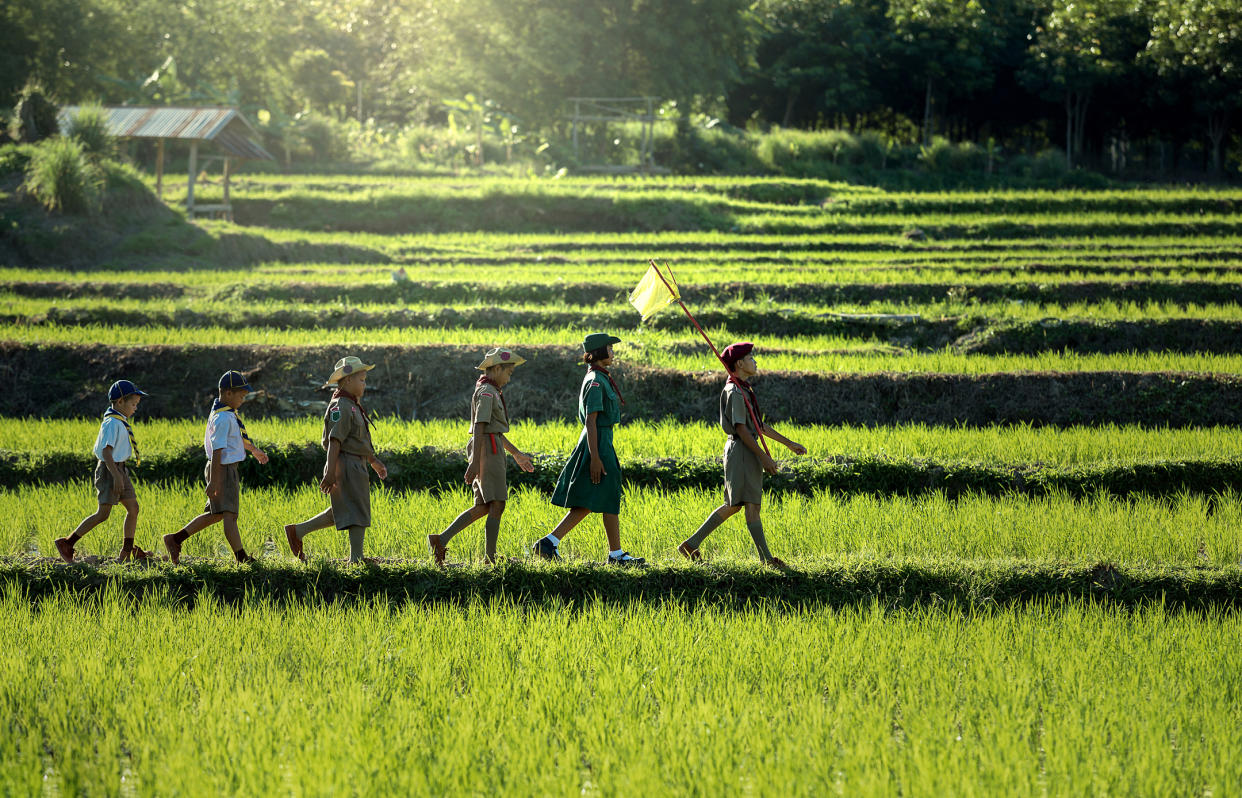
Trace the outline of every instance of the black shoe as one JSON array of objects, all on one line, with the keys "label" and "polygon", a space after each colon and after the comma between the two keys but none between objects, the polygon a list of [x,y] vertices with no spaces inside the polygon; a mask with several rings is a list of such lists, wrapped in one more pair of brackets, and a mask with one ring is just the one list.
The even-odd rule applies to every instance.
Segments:
[{"label": "black shoe", "polygon": [[559,561],[562,559],[555,545],[545,537],[538,539],[533,545],[532,548],[533,553],[538,557],[546,560],[555,561]]},{"label": "black shoe", "polygon": [[646,563],[644,558],[634,557],[623,551],[621,555],[614,557],[610,554],[607,560],[607,564],[623,567],[645,567]]}]

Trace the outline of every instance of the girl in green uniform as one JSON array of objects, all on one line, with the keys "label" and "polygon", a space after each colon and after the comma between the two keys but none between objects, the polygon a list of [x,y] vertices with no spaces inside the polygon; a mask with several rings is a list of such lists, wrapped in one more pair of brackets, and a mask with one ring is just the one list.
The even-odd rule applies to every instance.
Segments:
[{"label": "girl in green uniform", "polygon": [[621,547],[619,525],[622,474],[612,440],[613,427],[620,421],[621,396],[607,369],[613,362],[612,344],[620,342],[619,338],[603,333],[593,333],[583,340],[584,360],[588,368],[580,390],[578,413],[583,429],[580,439],[560,475],[551,500],[554,505],[567,508],[567,512],[551,533],[535,542],[533,552],[544,559],[559,560],[558,546],[563,537],[591,513],[601,513],[609,546],[608,563],[621,566],[643,566],[646,560],[632,556]]}]

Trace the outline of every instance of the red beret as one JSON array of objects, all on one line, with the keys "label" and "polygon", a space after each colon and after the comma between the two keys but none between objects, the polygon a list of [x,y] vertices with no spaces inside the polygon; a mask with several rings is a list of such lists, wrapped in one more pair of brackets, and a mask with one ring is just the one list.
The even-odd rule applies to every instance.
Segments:
[{"label": "red beret", "polygon": [[722,359],[730,369],[733,369],[738,361],[750,354],[754,347],[754,344],[750,342],[737,342],[726,347],[722,353]]}]

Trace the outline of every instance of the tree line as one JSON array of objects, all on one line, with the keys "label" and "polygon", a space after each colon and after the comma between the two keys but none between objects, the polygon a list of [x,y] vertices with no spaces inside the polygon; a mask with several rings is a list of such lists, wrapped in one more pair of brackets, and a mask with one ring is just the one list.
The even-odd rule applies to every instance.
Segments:
[{"label": "tree line", "polygon": [[25,87],[36,85],[60,102],[239,105],[275,128],[308,117],[372,119],[390,127],[446,120],[454,102],[470,94],[520,130],[565,133],[568,97],[658,96],[684,120],[696,115],[741,127],[833,128],[878,131],[903,143],[930,143],[935,135],[1031,152],[1050,145],[1061,148],[1072,165],[1121,170],[1138,163],[1153,173],[1193,167],[1218,175],[1234,173],[1240,142],[1235,119],[1242,101],[1242,4],[1230,0],[561,0],[126,0],[8,0],[0,9],[0,107],[16,107]]}]

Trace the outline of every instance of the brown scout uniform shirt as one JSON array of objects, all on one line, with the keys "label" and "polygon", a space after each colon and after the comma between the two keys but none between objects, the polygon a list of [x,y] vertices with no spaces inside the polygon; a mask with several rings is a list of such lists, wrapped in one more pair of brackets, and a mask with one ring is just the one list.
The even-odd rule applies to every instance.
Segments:
[{"label": "brown scout uniform shirt", "polygon": [[733,506],[746,503],[762,504],[763,471],[759,458],[737,438],[735,425],[741,423],[758,440],[758,432],[747,408],[745,392],[730,380],[720,394],[720,426],[730,436],[724,448],[724,495],[726,505]]},{"label": "brown scout uniform shirt", "polygon": [[373,452],[369,426],[359,406],[347,397],[341,396],[331,401],[325,411],[322,444],[326,450],[332,437],[340,441],[339,480],[330,496],[336,529],[345,529],[351,526],[369,527],[371,522],[369,487],[366,458]]},{"label": "brown scout uniform shirt", "polygon": [[509,431],[509,422],[500,391],[495,385],[480,383],[475,386],[471,401],[471,421],[472,443],[470,449],[471,465],[474,457],[473,434],[477,424],[483,424],[484,439],[482,443],[485,454],[483,464],[473,486],[477,503],[486,503],[507,500],[507,482],[505,453],[502,442],[495,436]]}]

